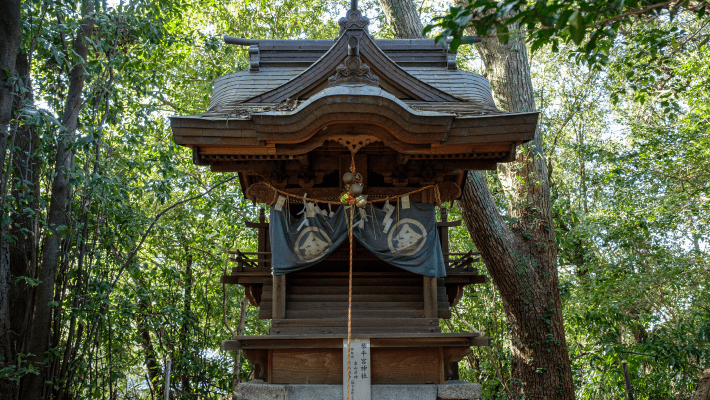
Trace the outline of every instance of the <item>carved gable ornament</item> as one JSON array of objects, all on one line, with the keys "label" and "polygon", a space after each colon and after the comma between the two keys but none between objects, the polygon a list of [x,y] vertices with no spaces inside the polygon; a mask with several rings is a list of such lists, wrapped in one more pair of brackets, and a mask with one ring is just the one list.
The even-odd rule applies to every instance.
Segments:
[{"label": "carved gable ornament", "polygon": [[363,63],[359,56],[348,56],[343,61],[336,69],[336,73],[329,78],[329,86],[352,83],[360,83],[375,86],[379,86],[379,78],[376,76],[370,73],[370,68],[367,64]]}]

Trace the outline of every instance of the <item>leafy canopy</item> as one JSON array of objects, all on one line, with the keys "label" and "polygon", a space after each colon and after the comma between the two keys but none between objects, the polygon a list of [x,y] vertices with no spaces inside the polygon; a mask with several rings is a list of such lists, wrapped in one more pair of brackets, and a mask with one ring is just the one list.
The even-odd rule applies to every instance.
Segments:
[{"label": "leafy canopy", "polygon": [[[464,35],[469,29],[477,35],[483,37],[490,36],[495,33],[502,42],[506,43],[512,34],[523,33],[531,43],[531,50],[534,51],[547,44],[552,45],[553,51],[557,51],[561,43],[573,43],[579,47],[579,51],[592,64],[599,62],[606,63],[614,40],[623,28],[634,21],[637,17],[666,18],[674,19],[682,10],[692,12],[700,19],[704,17],[710,4],[707,0],[695,1],[615,0],[611,1],[589,0],[574,1],[556,0],[551,1],[539,0],[532,2],[525,0],[494,1],[490,0],[469,0],[467,5],[460,4],[452,7],[444,16],[436,17],[433,24],[424,29],[425,34],[436,28],[442,29],[436,37],[437,42],[444,44],[449,36],[454,38],[450,45],[451,52],[455,52],[462,43],[473,43],[474,37]],[[651,45],[662,47],[669,45],[661,40]]]}]

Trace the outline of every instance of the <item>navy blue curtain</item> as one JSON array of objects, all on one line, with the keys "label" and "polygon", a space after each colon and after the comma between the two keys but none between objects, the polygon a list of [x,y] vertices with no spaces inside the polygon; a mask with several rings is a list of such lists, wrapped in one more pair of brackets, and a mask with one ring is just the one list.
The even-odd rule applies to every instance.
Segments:
[{"label": "navy blue curtain", "polygon": [[[392,265],[417,274],[438,278],[446,275],[442,252],[436,224],[435,204],[410,203],[410,207],[404,210],[400,204],[391,210],[387,219],[388,210],[375,208],[369,204],[364,210],[356,208],[354,220],[354,236],[361,244],[378,257]],[[273,275],[281,275],[306,268],[325,259],[348,239],[349,208],[337,205],[327,217],[317,210],[306,211],[298,218],[290,217],[285,206],[281,211],[272,206],[270,216],[270,234],[272,253]]]}]

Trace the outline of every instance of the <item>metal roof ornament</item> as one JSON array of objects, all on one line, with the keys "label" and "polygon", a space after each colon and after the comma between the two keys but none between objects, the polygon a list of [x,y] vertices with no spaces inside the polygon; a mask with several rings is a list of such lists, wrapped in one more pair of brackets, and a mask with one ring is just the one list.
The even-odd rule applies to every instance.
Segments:
[{"label": "metal roof ornament", "polygon": [[[361,29],[369,33],[368,27],[370,22],[368,18],[362,15],[360,11],[355,8],[352,8],[346,12],[346,16],[341,18],[338,22],[340,29],[339,35],[342,35],[345,30],[350,29]],[[357,3],[355,0],[354,2],[355,7],[357,7]]]}]

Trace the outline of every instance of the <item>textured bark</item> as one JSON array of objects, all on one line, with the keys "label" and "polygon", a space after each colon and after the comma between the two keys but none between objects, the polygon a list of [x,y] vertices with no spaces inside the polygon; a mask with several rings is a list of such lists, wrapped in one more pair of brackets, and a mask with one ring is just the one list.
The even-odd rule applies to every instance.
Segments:
[{"label": "textured bark", "polygon": [[[512,375],[514,396],[529,399],[573,399],[574,392],[570,361],[565,338],[561,302],[558,286],[557,254],[552,216],[548,176],[544,159],[541,134],[538,129],[533,140],[518,149],[516,162],[499,165],[498,174],[509,200],[509,224],[500,216],[485,182],[479,172],[470,172],[460,202],[463,218],[474,242],[480,251],[494,283],[500,291],[510,332],[512,355]],[[507,44],[503,44],[496,38],[485,39],[477,48],[485,64],[496,104],[501,109],[512,112],[526,112],[536,110],[524,39],[512,36]]]},{"label": "textured bark", "polygon": [[411,0],[381,0],[381,4],[382,8],[394,34],[395,38],[406,39],[422,38],[423,26],[419,14],[413,1]]},{"label": "textured bark", "polygon": [[[2,0],[0,4],[0,153],[0,172],[2,172],[0,194],[3,198],[2,203],[3,208],[0,215],[4,215],[4,210],[9,170],[6,170],[6,154],[9,143],[9,126],[11,119],[14,99],[13,88],[6,85],[7,79],[16,76],[16,57],[22,40],[20,14],[21,16],[21,2],[17,0]],[[7,360],[12,358],[11,344],[9,338],[9,334],[11,330],[9,293],[11,284],[10,259],[8,233],[9,233],[7,224],[1,224],[0,229],[0,357]],[[9,72],[9,77],[5,71]]]},{"label": "textured bark", "polygon": [[[557,284],[557,272],[553,261],[546,260],[555,253],[554,244],[546,240],[541,241],[535,236],[542,236],[544,229],[545,222],[536,222],[544,227],[524,230],[523,223],[509,226],[498,213],[494,201],[480,172],[470,172],[460,202],[464,220],[474,242],[480,251],[494,283],[500,292],[507,321],[510,327],[512,358],[511,370],[513,398],[520,398],[524,393],[526,399],[574,399],[570,362],[564,335],[561,305]],[[529,212],[534,219],[537,213]],[[524,221],[530,221],[529,216],[525,216]]]},{"label": "textured bark", "polygon": [[3,0],[0,4],[0,77],[2,81],[2,85],[0,85],[0,125],[3,135],[7,135],[7,126],[11,119],[11,112],[13,104],[13,93],[11,87],[6,86],[6,82],[9,77],[3,72],[6,70],[10,72],[10,76],[16,76],[15,59],[22,40],[21,31],[21,1],[17,0]]},{"label": "textured bark", "polygon": [[[51,199],[47,219],[48,230],[42,246],[42,255],[38,278],[42,282],[36,287],[35,306],[28,349],[33,356],[28,359],[40,373],[24,376],[22,384],[22,395],[25,400],[40,400],[44,393],[47,369],[43,363],[45,353],[49,350],[53,308],[51,304],[55,296],[55,281],[57,267],[61,259],[62,245],[61,227],[67,224],[67,208],[69,197],[68,171],[71,164],[72,155],[69,145],[74,139],[79,114],[82,108],[82,95],[85,79],[85,65],[88,55],[88,47],[84,37],[90,35],[93,28],[93,22],[88,18],[80,28],[72,48],[80,57],[71,69],[67,97],[62,118],[62,125],[57,142],[57,150],[55,159],[54,176],[51,189]],[[87,7],[87,13],[93,12],[92,7]]]},{"label": "textured bark", "polygon": [[[38,210],[39,184],[38,164],[35,154],[39,142],[33,124],[12,124],[13,134],[15,138],[11,159],[13,180],[23,185],[10,188],[11,195],[8,200],[12,221],[9,232],[14,241],[9,247],[10,272],[9,311],[10,330],[7,335],[10,345],[11,359],[16,359],[17,355],[25,352],[27,328],[31,315],[33,288],[25,281],[18,277],[36,278],[37,270],[37,247],[38,213],[31,215],[24,210]],[[16,96],[13,108],[14,118],[23,118],[21,111],[26,103],[33,104],[29,59],[27,54],[21,51],[17,54],[16,71],[28,91]],[[17,391],[16,384],[5,380],[0,388],[0,392]]]},{"label": "textured bark", "polygon": [[707,367],[702,373],[695,392],[693,394],[692,400],[708,400],[710,397],[710,367]]},{"label": "textured bark", "polygon": [[[574,395],[570,361],[564,333],[562,310],[558,287],[557,253],[554,236],[548,176],[542,152],[542,139],[538,128],[534,140],[519,148],[516,162],[499,165],[498,173],[509,199],[509,224],[499,213],[481,172],[470,172],[459,203],[465,223],[502,298],[506,319],[509,324],[512,354],[512,398],[539,399],[573,399]],[[484,40],[477,48],[485,64],[496,104],[502,110],[513,112],[535,111],[535,101],[524,39],[512,36],[507,44],[503,44],[495,37]],[[407,39],[407,30],[398,28],[394,35]],[[387,7],[383,7],[387,13],[388,20],[397,19],[398,13],[387,12]],[[409,9],[415,9],[412,0],[398,0],[396,4],[409,3]],[[394,28],[407,23],[403,18],[399,23],[390,22]]]}]

